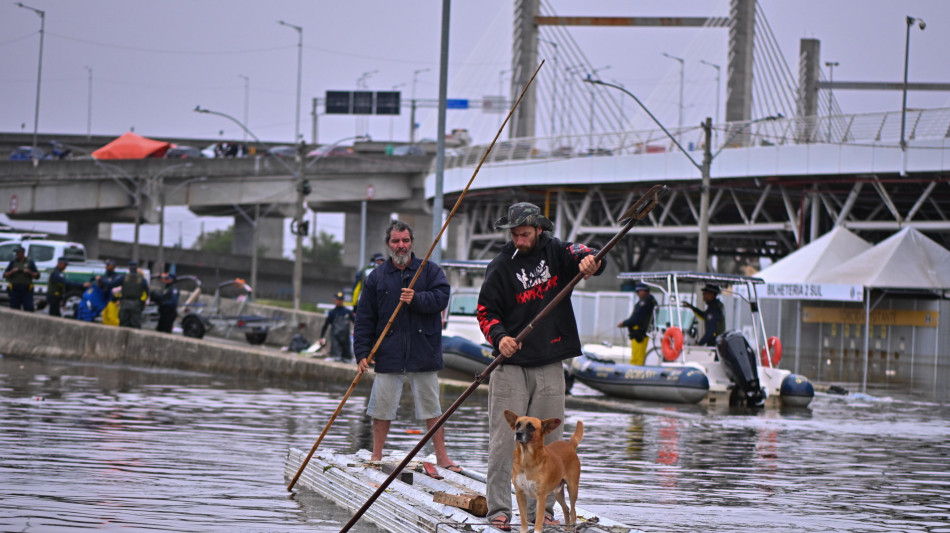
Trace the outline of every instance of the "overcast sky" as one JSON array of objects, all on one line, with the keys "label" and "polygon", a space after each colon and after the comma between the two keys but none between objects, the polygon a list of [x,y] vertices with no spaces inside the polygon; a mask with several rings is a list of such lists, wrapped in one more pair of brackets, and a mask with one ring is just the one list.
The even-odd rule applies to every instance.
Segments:
[{"label": "overcast sky", "polygon": [[[311,141],[310,101],[330,90],[353,90],[362,76],[369,90],[401,90],[405,101],[411,97],[414,71],[431,69],[416,76],[416,98],[437,98],[441,0],[366,1],[242,0],[168,0],[161,2],[118,0],[27,0],[26,5],[46,11],[39,131],[46,133],[86,134],[89,116],[88,67],[92,69],[91,133],[116,136],[132,128],[141,135],[207,138],[243,136],[238,127],[221,118],[192,112],[196,104],[244,120],[245,76],[249,78],[248,126],[262,140],[290,142],[293,138],[297,69],[297,31],[277,23],[279,19],[303,28],[301,132]],[[911,81],[950,82],[950,0],[759,0],[791,71],[797,74],[799,42],[804,36],[821,40],[821,61],[837,61],[835,81],[902,81],[906,15],[921,17],[928,23],[925,31],[912,30],[909,65]],[[672,125],[677,121],[679,64],[662,56],[662,52],[685,58],[685,124],[696,123],[715,112],[715,71],[698,60],[723,65],[723,87],[727,60],[727,30],[700,29],[572,28],[571,33],[595,68],[606,67],[598,76],[622,84],[640,97],[662,121]],[[474,99],[497,94],[511,61],[513,0],[465,0],[452,3],[450,39],[449,97]],[[0,132],[32,132],[35,102],[40,18],[10,1],[0,5]],[[728,16],[729,0],[547,0],[558,15],[643,16]],[[408,140],[407,113],[395,118],[319,116],[318,142],[325,143],[366,131],[375,139]],[[900,92],[837,91],[834,95],[845,113],[901,110]],[[498,128],[499,118],[474,111],[449,111],[447,128],[468,127],[477,141],[488,142]],[[908,107],[950,107],[948,93],[909,93]],[[435,110],[419,114],[419,137],[435,138]],[[633,124],[648,128],[641,116]]]}]

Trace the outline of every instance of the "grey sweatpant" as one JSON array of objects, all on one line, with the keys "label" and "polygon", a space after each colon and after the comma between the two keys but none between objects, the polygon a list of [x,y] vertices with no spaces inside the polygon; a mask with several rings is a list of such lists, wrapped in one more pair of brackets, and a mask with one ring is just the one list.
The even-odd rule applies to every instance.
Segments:
[{"label": "grey sweatpant", "polygon": [[[544,366],[527,368],[514,365],[501,365],[490,375],[488,404],[490,433],[487,484],[488,520],[500,515],[512,518],[511,474],[515,444],[514,435],[503,414],[507,408],[520,416],[529,416],[541,419],[556,418],[564,420],[565,384],[563,366],[559,362]],[[563,424],[548,435],[545,440],[546,445],[563,438]],[[554,499],[553,495],[547,499],[545,507],[548,513],[553,513]],[[529,517],[534,518],[534,501],[529,502]]]}]

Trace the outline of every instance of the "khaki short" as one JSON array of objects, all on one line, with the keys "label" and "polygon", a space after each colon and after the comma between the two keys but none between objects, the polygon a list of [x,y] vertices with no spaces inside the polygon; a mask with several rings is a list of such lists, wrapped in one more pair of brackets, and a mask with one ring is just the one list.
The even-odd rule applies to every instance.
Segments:
[{"label": "khaki short", "polygon": [[439,400],[439,386],[437,372],[408,372],[404,373],[380,373],[375,375],[374,381],[366,413],[374,419],[385,420],[395,420],[404,384],[408,382],[412,390],[415,408],[415,415],[417,419],[427,420],[441,416],[442,412]]}]

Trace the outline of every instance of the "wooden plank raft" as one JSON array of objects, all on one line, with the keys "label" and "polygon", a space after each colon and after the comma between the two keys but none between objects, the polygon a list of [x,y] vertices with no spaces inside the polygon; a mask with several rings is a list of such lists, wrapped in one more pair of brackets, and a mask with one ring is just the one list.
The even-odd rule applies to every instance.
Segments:
[{"label": "wooden plank raft", "polygon": [[[416,533],[422,531],[445,533],[498,532],[486,520],[485,486],[483,482],[436,466],[436,477],[427,476],[422,461],[411,461],[404,470],[367,510],[363,517],[384,530],[396,533]],[[384,461],[369,461],[370,451],[362,450],[354,454],[339,454],[329,451],[322,451],[312,457],[297,484],[315,492],[352,512],[356,512],[388,477],[392,470],[404,457],[389,457]],[[591,533],[638,533],[638,530],[578,508],[578,532]],[[285,477],[289,480],[295,474],[306,455],[304,451],[290,448],[284,466]],[[570,527],[545,527],[545,532],[574,531]],[[519,514],[516,508],[513,512],[513,531],[517,531]]]}]

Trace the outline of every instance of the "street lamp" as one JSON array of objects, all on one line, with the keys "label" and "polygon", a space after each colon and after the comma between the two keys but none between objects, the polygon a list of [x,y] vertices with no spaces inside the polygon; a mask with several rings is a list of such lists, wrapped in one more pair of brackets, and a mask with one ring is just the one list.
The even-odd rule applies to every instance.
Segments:
[{"label": "street lamp", "polygon": [[683,124],[683,116],[684,102],[683,98],[684,92],[684,82],[685,60],[682,58],[663,52],[662,55],[673,60],[680,62],[680,75],[679,94],[678,117],[678,128],[682,130]]},{"label": "street lamp", "polygon": [[297,84],[296,110],[295,117],[295,128],[294,143],[299,142],[300,136],[300,112],[302,68],[302,36],[303,28],[281,20],[277,22],[281,25],[289,27],[297,31],[298,35],[298,61]]},{"label": "street lamp", "polygon": [[91,140],[91,123],[92,101],[92,93],[93,73],[93,69],[88,66],[83,66],[88,72],[88,88],[87,95],[88,99],[87,106],[87,140]]},{"label": "street lamp", "polygon": [[191,167],[193,163],[189,162],[179,165],[175,165],[167,168],[158,173],[155,178],[159,180],[159,193],[160,203],[159,226],[159,241],[156,261],[154,269],[159,274],[163,273],[165,264],[164,257],[164,242],[165,214],[166,200],[168,196],[172,196],[179,190],[192,183],[206,181],[208,176],[202,176],[186,180],[173,189],[166,195],[164,187],[164,175],[173,170],[179,168]]},{"label": "street lamp", "polygon": [[417,78],[418,74],[430,71],[432,68],[426,68],[413,71],[412,82],[411,107],[410,120],[410,135],[409,139],[411,144],[415,144],[415,135],[416,125],[415,118],[417,105],[416,100],[416,92]]},{"label": "street lamp", "polygon": [[[593,153],[594,147],[593,134],[594,136],[594,105],[595,93],[593,85],[591,85],[590,94],[590,106],[589,129],[589,142],[591,153]],[[599,72],[612,68],[608,65],[597,69],[592,69],[592,71],[588,73],[588,78],[591,78]]]},{"label": "street lamp", "polygon": [[[295,169],[281,158],[276,158],[291,174],[294,178],[296,195],[295,202],[295,214],[293,232],[296,236],[293,279],[293,293],[294,311],[299,310],[302,290],[302,242],[306,226],[303,222],[305,196],[309,193],[310,185],[304,178],[304,172],[318,160],[329,154],[332,148],[346,141],[367,138],[363,135],[358,135],[351,137],[346,137],[335,142],[305,166],[303,160],[303,154],[299,154],[298,163]],[[195,112],[216,115],[227,119],[238,125],[260,145],[264,146],[257,136],[242,123],[233,117],[227,114],[203,108],[198,105],[194,110]],[[256,244],[254,248],[254,272],[256,272]],[[255,221],[254,228],[255,235],[254,242],[256,243],[257,221]]]},{"label": "street lamp", "polygon": [[[390,118],[389,138],[390,144],[394,139],[394,135],[393,131],[394,125],[394,114]],[[391,86],[391,91],[395,91],[400,88],[405,87],[408,83],[402,83]]]},{"label": "street lamp", "polygon": [[909,16],[906,16],[906,23],[905,56],[904,67],[903,90],[902,105],[900,143],[902,154],[901,176],[906,175],[906,141],[905,137],[908,78],[909,50],[909,43],[911,27],[916,23],[921,31],[925,30],[927,24],[922,19]]},{"label": "street lamp", "polygon": [[720,120],[720,100],[721,66],[701,59],[700,62],[701,63],[716,69],[716,96],[715,119],[716,124],[719,124]]},{"label": "street lamp", "polygon": [[[357,114],[355,121],[356,128],[355,135],[359,135],[361,132],[366,133],[368,129],[368,123],[369,125],[368,117],[361,117]],[[357,88],[368,89],[368,78],[380,71],[378,70],[373,70],[371,71],[365,72],[357,79],[356,84]]]},{"label": "street lamp", "polygon": [[37,14],[41,18],[40,39],[38,69],[36,92],[34,123],[34,129],[32,143],[32,158],[35,163],[38,159],[37,155],[38,125],[38,119],[40,107],[40,93],[42,73],[42,67],[43,47],[45,31],[45,11],[41,10],[25,5],[21,1],[14,4],[22,8],[30,10]]},{"label": "street lamp", "polygon": [[[555,78],[553,85],[552,86],[552,100],[551,123],[550,134],[552,137],[556,136],[555,123],[557,115],[557,90],[558,84]],[[558,42],[540,38],[538,40],[552,46],[554,50],[554,62],[555,72],[556,72],[559,64],[558,59]]]},{"label": "street lamp", "polygon": [[[244,110],[243,121],[246,125],[249,121],[248,117],[249,107],[249,76],[239,74],[238,76],[245,80]],[[243,140],[246,144],[247,138],[247,131],[244,132]],[[299,99],[299,93],[298,96]]]},{"label": "street lamp", "polygon": [[829,67],[829,83],[828,118],[828,135],[827,142],[831,143],[832,135],[832,115],[834,114],[833,103],[833,73],[834,67],[839,66],[839,62],[825,62],[825,66]]},{"label": "street lamp", "polygon": [[[724,143],[714,155],[711,150],[712,126],[712,118],[707,118],[701,125],[705,134],[703,162],[699,164],[692,156],[649,110],[635,95],[621,86],[593,79],[589,75],[584,81],[588,83],[602,85],[618,89],[634,99],[637,103],[671,140],[675,145],[701,173],[702,180],[700,206],[699,239],[697,254],[697,271],[705,273],[708,254],[709,195],[711,182],[711,163],[731,141],[731,137]],[[776,116],[769,116],[747,122],[732,135],[735,136],[754,123],[769,120],[776,120],[784,117],[780,114]]]}]

